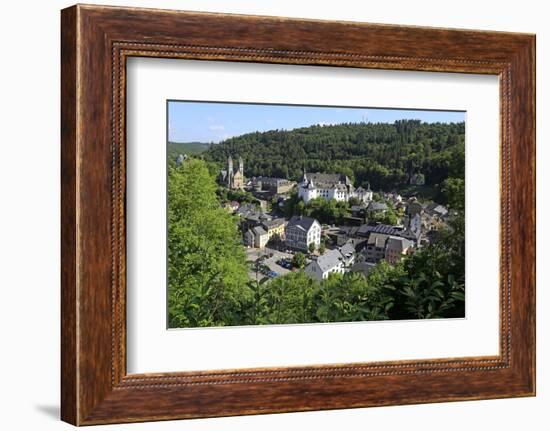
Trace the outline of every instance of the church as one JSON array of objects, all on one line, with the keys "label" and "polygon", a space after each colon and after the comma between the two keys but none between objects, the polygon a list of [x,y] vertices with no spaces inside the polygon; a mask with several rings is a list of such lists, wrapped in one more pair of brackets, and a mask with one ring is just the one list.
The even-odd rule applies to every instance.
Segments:
[{"label": "church", "polygon": [[233,165],[233,161],[231,156],[229,156],[227,162],[227,170],[221,170],[219,180],[221,184],[232,190],[244,190],[244,165],[243,161],[241,157],[239,157],[238,162],[238,169],[234,170]]}]

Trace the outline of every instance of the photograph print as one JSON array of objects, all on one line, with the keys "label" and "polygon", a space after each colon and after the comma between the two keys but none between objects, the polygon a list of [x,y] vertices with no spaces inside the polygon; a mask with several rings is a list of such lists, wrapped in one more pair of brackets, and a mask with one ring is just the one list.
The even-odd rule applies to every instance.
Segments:
[{"label": "photograph print", "polygon": [[188,101],[171,100],[167,101],[167,328],[183,328],[457,318],[465,318],[465,111],[446,111]]}]

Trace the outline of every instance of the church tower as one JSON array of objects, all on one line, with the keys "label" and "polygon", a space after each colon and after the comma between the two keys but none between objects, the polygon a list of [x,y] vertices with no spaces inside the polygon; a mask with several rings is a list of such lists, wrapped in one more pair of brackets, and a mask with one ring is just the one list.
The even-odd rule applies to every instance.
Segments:
[{"label": "church tower", "polygon": [[234,173],[233,168],[233,163],[232,158],[230,155],[228,158],[227,181],[227,184],[228,188],[232,189],[233,177]]},{"label": "church tower", "polygon": [[244,165],[242,157],[239,157],[239,171],[242,177],[243,176],[244,178]]},{"label": "church tower", "polygon": [[238,189],[243,190],[244,188],[244,166],[243,162],[242,157],[239,157],[238,162],[238,170],[236,170],[233,174],[232,178],[232,182],[230,186],[231,189]]}]

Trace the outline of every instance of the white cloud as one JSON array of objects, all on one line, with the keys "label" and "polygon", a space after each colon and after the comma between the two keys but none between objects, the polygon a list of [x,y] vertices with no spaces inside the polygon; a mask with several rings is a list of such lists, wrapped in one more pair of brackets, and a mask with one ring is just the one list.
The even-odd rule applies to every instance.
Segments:
[{"label": "white cloud", "polygon": [[214,131],[221,131],[225,130],[225,129],[224,125],[220,124],[214,124],[209,126],[209,130]]}]

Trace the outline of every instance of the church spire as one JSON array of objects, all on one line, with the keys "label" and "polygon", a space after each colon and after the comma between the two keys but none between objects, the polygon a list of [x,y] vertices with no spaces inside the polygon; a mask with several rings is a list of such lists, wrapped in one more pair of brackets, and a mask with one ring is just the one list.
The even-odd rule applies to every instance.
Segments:
[{"label": "church spire", "polygon": [[233,188],[233,177],[234,173],[233,168],[233,163],[231,155],[229,155],[228,160],[227,179],[227,185],[229,189]]},{"label": "church spire", "polygon": [[244,177],[244,165],[243,160],[241,156],[239,156],[239,171]]}]

